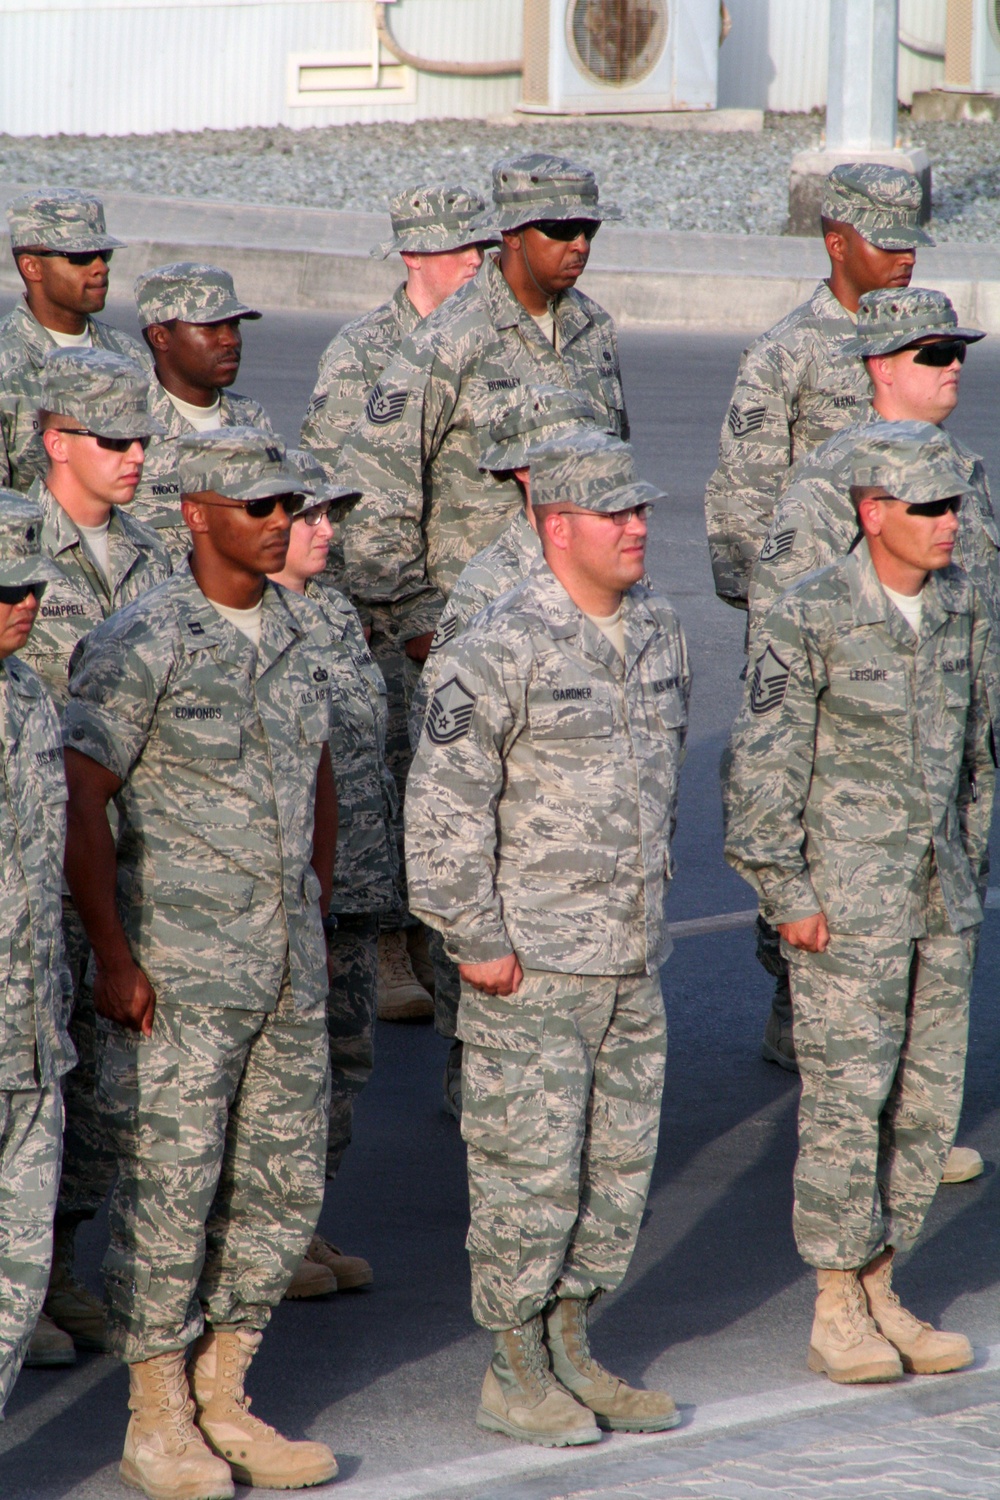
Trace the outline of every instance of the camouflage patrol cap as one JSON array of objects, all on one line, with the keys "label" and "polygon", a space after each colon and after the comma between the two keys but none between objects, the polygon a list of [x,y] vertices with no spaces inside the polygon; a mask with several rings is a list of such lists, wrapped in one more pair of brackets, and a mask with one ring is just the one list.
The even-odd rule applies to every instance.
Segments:
[{"label": "camouflage patrol cap", "polygon": [[141,327],[176,320],[198,324],[207,324],[238,319],[259,319],[263,314],[237,299],[232,275],[227,271],[211,265],[188,262],[179,262],[158,267],[142,274],[136,280],[134,289]]},{"label": "camouflage patrol cap", "polygon": [[305,509],[309,509],[316,505],[334,503],[349,499],[354,500],[359,499],[362,491],[346,486],[338,486],[329,480],[325,471],[311,451],[297,448],[287,448],[286,457],[312,492],[312,497],[307,503]]},{"label": "camouflage patrol cap", "polygon": [[277,495],[298,494],[308,503],[314,493],[289,458],[284,442],[272,433],[248,426],[235,426],[187,434],[178,441],[178,468],[181,496],[211,491],[224,497],[244,501],[267,498]]},{"label": "camouflage patrol cap", "polygon": [[821,209],[821,217],[853,226],[869,243],[881,249],[898,250],[934,245],[935,241],[918,223],[922,200],[922,187],[914,175],[900,168],[871,163],[847,163],[834,168],[828,176]]},{"label": "camouflage patrol cap", "polygon": [[935,337],[973,342],[986,337],[983,331],[959,326],[952,301],[942,292],[927,288],[917,287],[905,289],[881,289],[863,294],[859,301],[856,334],[843,346],[845,353],[866,357],[891,354],[912,345],[916,340]]},{"label": "camouflage patrol cap", "polygon": [[529,449],[567,432],[595,430],[609,433],[607,409],[599,409],[587,392],[547,384],[525,387],[518,402],[501,405],[483,432],[482,449],[477,466],[484,471],[503,471],[527,466]]},{"label": "camouflage patrol cap", "polygon": [[16,250],[32,248],[50,249],[63,253],[72,253],[120,248],[125,244],[107,232],[103,203],[94,196],[69,189],[50,193],[21,195],[6,206],[12,248]]},{"label": "camouflage patrol cap", "polygon": [[389,203],[393,237],[373,247],[370,256],[383,259],[393,252],[434,253],[455,250],[475,244],[498,244],[500,239],[492,213],[480,195],[460,185],[433,184],[409,188],[395,195]]},{"label": "camouflage patrol cap", "polygon": [[38,400],[38,409],[76,419],[82,427],[108,438],[141,438],[165,433],[165,428],[149,411],[149,383],[147,374],[137,363],[123,355],[95,348],[56,348],[47,355],[41,367]]},{"label": "camouflage patrol cap", "polygon": [[622,218],[621,211],[615,205],[599,204],[599,191],[595,175],[590,168],[562,157],[536,152],[499,161],[493,168],[493,199],[497,209],[495,223],[498,230],[511,231],[542,220],[584,219],[597,222]]},{"label": "camouflage patrol cap", "polygon": [[637,476],[631,445],[616,437],[594,431],[558,438],[529,449],[528,460],[531,469],[532,501],[536,508],[552,505],[568,505],[603,514],[610,514],[667,498],[665,493]]},{"label": "camouflage patrol cap", "polygon": [[41,551],[42,512],[35,502],[18,493],[0,488],[0,587],[19,587],[31,583],[40,583],[61,578],[60,569]]},{"label": "camouflage patrol cap", "polygon": [[938,500],[971,493],[967,470],[947,433],[932,424],[914,421],[875,424],[860,439],[851,456],[851,485],[884,489],[887,496],[917,506],[930,504]]}]

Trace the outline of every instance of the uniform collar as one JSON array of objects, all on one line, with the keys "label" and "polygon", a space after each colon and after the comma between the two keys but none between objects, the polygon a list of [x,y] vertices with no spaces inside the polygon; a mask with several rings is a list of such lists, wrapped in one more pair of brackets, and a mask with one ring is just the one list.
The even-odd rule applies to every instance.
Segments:
[{"label": "uniform collar", "polygon": [[[498,258],[488,254],[476,281],[481,279],[490,307],[493,324],[498,329],[521,327],[530,338],[541,337],[537,324],[532,316],[517,299],[502,274]],[[572,297],[568,292],[557,297],[551,305],[559,334],[559,350],[591,324],[592,319],[579,298]]]},{"label": "uniform collar", "polygon": [[[899,613],[891,603],[875,570],[866,539],[862,539],[843,564],[850,588],[854,619],[857,624],[884,624],[891,634],[903,644],[912,643],[913,635]],[[927,637],[935,633],[950,615],[967,611],[969,606],[969,586],[964,577],[953,568],[949,567],[930,573],[922,591],[921,637]]]},{"label": "uniform collar", "polygon": [[[41,540],[42,550],[55,559],[76,548],[83,556],[83,540],[80,531],[42,479],[38,478],[33,482],[28,496],[37,502],[42,510],[43,520]],[[126,574],[141,552],[132,535],[132,521],[116,506],[112,506],[109,519],[109,556],[114,567],[115,583]]]},{"label": "uniform collar", "polygon": [[401,337],[408,335],[423,321],[418,311],[410,299],[406,291],[406,284],[404,280],[396,289],[391,300]]},{"label": "uniform collar", "polygon": [[822,280],[817,286],[810,301],[811,310],[825,322],[835,321],[843,324],[845,331],[849,331],[853,334],[856,330],[856,324],[847,311],[831,291],[826,281]]},{"label": "uniform collar", "polygon": [[[172,599],[184,648],[189,654],[216,647],[218,659],[236,665],[242,665],[251,643],[227,620],[221,615],[196,583],[187,557],[170,579]],[[258,677],[293,644],[304,637],[305,632],[294,615],[289,592],[267,580],[264,587],[261,638],[256,673]]]},{"label": "uniform collar", "polygon": [[[32,313],[27,304],[26,298],[22,296],[12,311],[12,318],[18,335],[36,368],[40,368],[46,356],[57,346],[55,341]],[[90,332],[92,342],[95,347],[99,346],[96,321],[87,315],[85,324]]]},{"label": "uniform collar", "polygon": [[[543,556],[539,555],[526,575],[529,596],[542,617],[553,640],[579,638],[581,646],[589,655],[598,659],[616,675],[621,673],[622,663],[617,651],[604,634],[584,614],[549,568]],[[623,595],[622,608],[626,652],[624,665],[627,673],[642,653],[657,627],[656,623],[645,602],[647,590],[641,585],[635,585]]]}]

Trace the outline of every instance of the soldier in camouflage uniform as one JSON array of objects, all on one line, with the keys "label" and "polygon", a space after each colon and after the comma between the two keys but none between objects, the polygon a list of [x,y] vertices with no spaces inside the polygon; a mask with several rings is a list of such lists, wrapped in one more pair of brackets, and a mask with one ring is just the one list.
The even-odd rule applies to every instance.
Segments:
[{"label": "soldier in camouflage uniform", "polygon": [[[102,620],[170,575],[170,561],[153,533],[134,520],[127,510],[142,471],[144,442],[160,427],[147,408],[148,384],[144,371],[122,355],[95,349],[53,350],[46,358],[38,377],[39,423],[48,469],[28,492],[42,512],[41,547],[52,561],[53,573],[23,656],[42,680],[60,710],[67,699],[70,661],[80,640]],[[104,1202],[114,1176],[115,1156],[97,1101],[98,1029],[86,974],[90,948],[68,895],[64,907],[64,939],[75,995],[70,1031],[80,1060],[64,1087],[66,1122],[62,1174],[56,1215],[52,1281],[28,1355],[29,1364],[73,1361],[73,1345],[98,1352],[105,1348],[105,1307],[73,1274],[75,1234],[80,1223],[93,1218]]]},{"label": "soldier in camouflage uniform", "polygon": [[45,473],[46,458],[37,434],[38,385],[45,356],[56,347],[91,347],[125,355],[151,370],[149,355],[135,339],[95,318],[105,305],[112,253],[124,243],[107,232],[103,206],[97,198],[70,190],[55,193],[23,196],[8,204],[7,215],[14,260],[25,287],[24,300],[0,321],[0,422],[4,437],[4,454],[0,456],[0,479],[20,491],[28,491],[33,479]]},{"label": "soldier in camouflage uniform", "polygon": [[604,1429],[664,1430],[680,1420],[669,1394],[634,1390],[598,1365],[587,1346],[588,1309],[595,1295],[618,1286],[632,1257],[655,1155],[667,1037],[658,971],[670,947],[663,914],[690,683],[684,638],[672,607],[643,586],[647,507],[660,493],[634,477],[628,450],[620,446],[567,461],[533,477],[533,500],[544,552],[521,584],[484,611],[442,654],[411,778],[406,824],[410,895],[417,913],[439,930],[463,977],[458,1031],[464,1043],[462,1133],[467,1145],[472,1220],[468,1238],[475,1318],[495,1336],[477,1419],[480,1425],[530,1442],[559,1445],[594,1442]]},{"label": "soldier in camouflage uniform", "polygon": [[749,576],[793,463],[841,428],[855,422],[867,406],[870,394],[862,365],[846,347],[854,332],[854,317],[861,294],[883,287],[897,289],[909,285],[917,247],[934,243],[917,222],[922,192],[917,178],[899,169],[874,164],[845,164],[830,172],[822,207],[822,225],[832,272],[808,300],[754,341],[744,353],[721,434],[718,465],[709,482],[705,498],[708,537],[717,594],[727,603],[745,609]]},{"label": "soldier in camouflage uniform", "polygon": [[[232,1480],[284,1489],[319,1483],[337,1472],[333,1455],[323,1443],[292,1443],[248,1413],[243,1380],[267,1324],[310,1240],[322,1200],[328,1101],[325,917],[333,871],[336,801],[328,751],[329,703],[318,690],[335,643],[326,619],[310,602],[266,580],[284,564],[291,518],[308,494],[278,439],[254,429],[234,428],[182,438],[179,459],[183,514],[192,534],[192,556],[167,580],[90,633],[75,663],[63,726],[70,799],[67,876],[95,954],[95,1007],[110,1021],[99,1086],[121,1151],[104,1270],[112,1350],[130,1363],[131,1416],[121,1468],[125,1481],[158,1500],[233,1495]],[[121,818],[116,851],[104,811],[113,797]]]},{"label": "soldier in camouflage uniform", "polygon": [[[395,251],[402,256],[408,275],[388,302],[342,328],[321,357],[317,381],[302,425],[300,443],[320,461],[331,483],[338,483],[342,448],[363,413],[370,392],[396,355],[405,336],[413,333],[424,319],[479,271],[485,249],[499,241],[481,197],[460,185],[437,185],[409,187],[390,201],[392,239],[373,248],[372,255],[383,259]],[[433,986],[423,948],[424,929],[413,924],[406,910],[401,806],[396,819],[400,898],[395,911],[384,918],[380,943],[379,1016],[388,1021],[427,1019],[433,1012]],[[402,787],[412,758],[407,730],[408,696],[411,677],[391,609],[354,601],[370,636],[370,648],[384,677],[388,695],[387,760],[394,777]],[[342,537],[347,505],[339,505],[331,516],[336,531],[327,564],[333,585],[346,592]]]},{"label": "soldier in camouflage uniform", "polygon": [[71,986],[63,955],[60,896],[66,797],[58,717],[40,681],[14,654],[26,644],[45,584],[57,573],[40,549],[41,514],[33,503],[9,491],[0,491],[0,888],[0,919],[4,957],[4,980],[0,1005],[0,1420],[42,1305],[51,1260],[52,1230],[62,1143],[61,1077],[73,1066],[74,1050],[66,1030]]},{"label": "soldier in camouflage uniform", "polygon": [[[377,995],[379,922],[397,905],[397,851],[394,825],[398,804],[393,779],[385,760],[387,710],[385,683],[366,643],[360,620],[349,600],[329,582],[324,572],[333,532],[330,509],[358,496],[328,483],[323,469],[306,450],[290,450],[289,456],[315,497],[293,521],[285,567],[271,579],[308,598],[323,612],[337,642],[327,661],[325,685],[317,689],[329,702],[331,721],[330,751],[338,798],[338,838],[330,911],[337,924],[327,940],[331,969],[327,1016],[331,1071],[331,1095],[326,1163],[326,1181],[333,1181],[352,1137],[353,1103],[371,1077],[374,1061],[374,1024]],[[317,1271],[333,1277],[332,1291],[368,1286],[373,1280],[372,1267],[361,1257],[347,1255],[316,1233],[285,1295],[287,1299],[317,1294],[314,1283]]]},{"label": "soldier in camouflage uniform", "polygon": [[135,496],[133,514],[157,532],[176,565],[185,557],[191,540],[180,513],[180,494],[177,467],[178,440],[189,432],[246,425],[273,432],[271,421],[259,402],[228,389],[238,376],[242,350],[241,321],[259,319],[263,314],[238,300],[230,272],[208,265],[180,261],[141,274],[134,283],[137,309],[144,337],[154,361],[155,375],[150,388],[150,406],[163,430],[147,451],[142,480]]},{"label": "soldier in camouflage uniform", "polygon": [[819,1292],[809,1351],[809,1367],[847,1384],[964,1368],[973,1358],[964,1336],[938,1332],[906,1311],[890,1288],[893,1256],[915,1240],[940,1179],[961,1108],[974,943],[983,912],[978,894],[992,811],[994,767],[988,693],[995,690],[995,650],[988,611],[962,571],[950,566],[968,477],[947,448],[879,426],[855,450],[851,487],[864,537],[848,558],[805,578],[773,607],[758,635],[744,704],[733,733],[726,779],[726,857],[759,894],[763,916],[779,930],[789,967],[802,1088],[793,1223],[800,1255],[817,1268]]}]

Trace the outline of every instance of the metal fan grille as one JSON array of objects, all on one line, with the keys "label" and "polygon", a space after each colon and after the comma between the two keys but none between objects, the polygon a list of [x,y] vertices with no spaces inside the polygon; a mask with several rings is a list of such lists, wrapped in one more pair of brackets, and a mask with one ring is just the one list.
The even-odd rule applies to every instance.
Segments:
[{"label": "metal fan grille", "polygon": [[567,33],[579,68],[593,80],[603,85],[626,85],[638,82],[650,73],[661,57],[668,33],[667,0],[569,0],[567,15]]}]

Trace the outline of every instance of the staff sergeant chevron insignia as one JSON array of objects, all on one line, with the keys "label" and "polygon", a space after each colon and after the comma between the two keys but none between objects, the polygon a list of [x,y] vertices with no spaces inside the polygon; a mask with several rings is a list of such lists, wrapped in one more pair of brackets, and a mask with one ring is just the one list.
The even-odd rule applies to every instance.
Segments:
[{"label": "staff sergeant chevron insignia", "polygon": [[764,562],[770,562],[786,554],[791,550],[796,533],[796,529],[792,528],[767,538],[760,554],[760,560]]},{"label": "staff sergeant chevron insignia", "polygon": [[734,402],[729,409],[727,422],[733,438],[741,438],[759,430],[763,426],[767,412],[766,405],[750,406],[741,411]]},{"label": "staff sergeant chevron insignia", "polygon": [[459,677],[454,676],[437,689],[430,704],[425,723],[427,735],[433,743],[441,745],[449,744],[468,734],[477,696],[464,686]]},{"label": "staff sergeant chevron insignia", "polygon": [[383,392],[380,384],[375,384],[368,397],[365,408],[366,417],[373,425],[385,425],[398,419],[403,411],[409,394],[406,390],[389,393]]},{"label": "staff sergeant chevron insignia", "polygon": [[756,715],[763,715],[779,707],[784,700],[791,669],[780,659],[769,645],[756,663],[750,689],[750,709]]},{"label": "staff sergeant chevron insignia", "polygon": [[434,654],[444,648],[457,634],[459,622],[457,615],[452,615],[439,623],[430,647],[430,653]]}]

